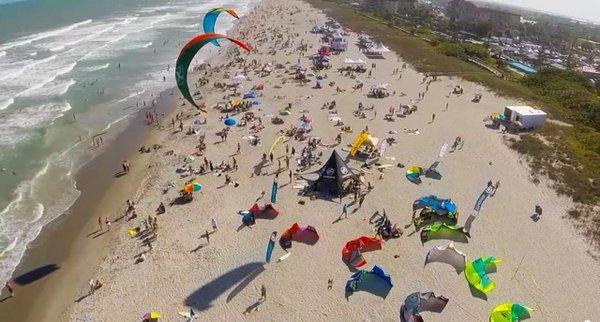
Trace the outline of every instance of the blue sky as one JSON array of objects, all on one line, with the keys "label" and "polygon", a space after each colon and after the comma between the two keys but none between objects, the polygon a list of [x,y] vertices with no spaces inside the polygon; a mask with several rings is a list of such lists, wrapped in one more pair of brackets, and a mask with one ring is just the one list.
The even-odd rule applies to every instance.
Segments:
[{"label": "blue sky", "polygon": [[578,18],[600,23],[600,0],[488,0],[486,1],[502,3],[540,10],[544,11]]}]

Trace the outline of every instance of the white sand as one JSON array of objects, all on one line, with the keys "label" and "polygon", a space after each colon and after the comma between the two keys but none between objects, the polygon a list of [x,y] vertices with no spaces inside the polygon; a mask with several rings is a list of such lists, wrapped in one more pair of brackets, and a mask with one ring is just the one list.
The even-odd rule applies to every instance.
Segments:
[{"label": "white sand", "polygon": [[[531,321],[580,321],[598,318],[600,310],[596,304],[600,289],[599,266],[586,252],[588,247],[563,217],[572,203],[541,184],[537,186],[530,182],[527,167],[516,154],[505,146],[501,134],[484,126],[482,119],[490,113],[521,102],[496,96],[480,86],[454,78],[440,78],[432,84],[417,113],[391,123],[382,119],[388,107],[407,102],[423,90],[422,75],[407,67],[400,81],[391,71],[402,64],[393,53],[385,53],[386,60],[366,60],[378,64],[371,79],[361,75],[366,87],[362,92],[350,93],[354,80],[337,73],[344,57],[365,59],[354,44],[358,35],[352,34],[348,52],[334,57],[325,84],[332,80],[347,92],[335,95],[335,87],[312,89],[314,81],[303,87],[292,81],[288,71],[277,70],[264,79],[250,73],[245,90],[260,82],[265,83],[261,114],[273,114],[292,101],[294,114],[285,118],[285,125],[272,125],[269,117],[262,117],[266,129],[261,132],[262,147],[253,147],[241,139],[249,129],[234,127],[226,143],[216,144],[219,139],[214,134],[222,128],[217,111],[210,109],[208,116],[209,124],[204,127],[208,145],[206,156],[216,164],[235,153],[237,141],[242,142],[242,156],[235,156],[241,168],[232,174],[241,186],[219,188],[225,179],[211,174],[199,177],[204,188],[192,203],[167,207],[167,213],[158,216],[159,236],[145,262],[134,265],[134,255],[147,250],[138,239],[130,239],[126,232],[136,221],[113,226],[120,236],[111,254],[99,268],[97,276],[105,285],[94,294],[73,306],[71,319],[77,321],[137,321],[146,311],[159,310],[163,321],[183,321],[177,312],[186,310],[186,299],[192,296],[201,321],[236,321],[240,320],[275,321],[397,321],[399,308],[406,296],[415,291],[431,291],[451,299],[442,314],[424,313],[426,321],[485,321],[491,309],[500,302],[513,301],[535,308]],[[344,148],[367,123],[374,137],[386,138],[389,130],[396,130],[399,143],[391,147],[385,155],[397,160],[383,163],[427,166],[434,161],[443,143],[451,144],[457,135],[465,141],[464,149],[445,155],[441,166],[442,180],[424,179],[420,186],[405,180],[404,170],[396,167],[387,169],[383,180],[377,180],[377,170],[367,177],[375,186],[362,207],[348,219],[332,224],[340,213],[340,203],[299,198],[290,184],[280,189],[277,207],[281,213],[275,220],[257,220],[256,225],[238,230],[242,220],[236,211],[248,208],[264,189],[268,198],[273,176],[249,177],[253,167],[275,139],[277,131],[296,123],[302,109],[308,109],[313,120],[313,133],[331,144],[339,129],[327,120],[327,112],[320,107],[330,100],[336,100],[340,117],[356,131],[343,137]],[[471,259],[481,256],[496,256],[504,261],[490,278],[497,284],[486,301],[471,295],[467,281],[450,266],[436,263],[423,267],[425,255],[431,247],[448,242],[441,240],[421,244],[418,233],[411,235],[410,227],[403,237],[386,242],[381,250],[365,254],[367,270],[377,263],[391,275],[394,286],[385,300],[363,291],[344,298],[344,285],[351,273],[341,259],[341,249],[348,240],[373,233],[366,220],[375,210],[385,208],[391,219],[402,227],[410,221],[412,200],[427,194],[453,198],[461,213],[459,225],[465,221],[488,180],[501,180],[501,186],[494,198],[488,198],[473,225],[469,244],[456,244]],[[249,32],[244,41],[260,51],[247,57],[265,62],[296,63],[298,56],[278,47],[276,56],[267,55],[277,29],[286,41],[294,32],[296,44],[302,39],[312,44],[308,54],[315,53],[320,46],[319,35],[306,33],[313,25],[310,20],[326,21],[325,16],[301,1],[264,0],[254,12],[240,20],[239,30]],[[174,199],[186,179],[174,173],[186,154],[193,152],[198,137],[178,133],[169,136],[164,148],[155,154],[139,204],[140,218],[153,214],[159,202]],[[265,249],[271,231],[281,232],[295,222],[316,227],[322,238],[313,247],[295,242],[287,261],[262,266]],[[365,97],[370,84],[390,82],[392,91],[407,93],[405,97],[392,96],[379,100]],[[223,70],[211,79],[211,84],[201,88],[208,106],[221,102],[224,94],[212,89],[212,81],[222,81]],[[372,112],[363,120],[351,116],[359,101],[377,107],[377,119],[372,121]],[[257,311],[247,316],[241,313],[259,298],[261,285],[266,285],[268,298]],[[195,252],[190,251],[207,242],[199,236],[211,228],[210,217],[217,218],[219,230],[210,236],[210,243]],[[542,219],[536,223],[529,218],[537,202],[545,208]],[[445,97],[456,84],[464,86],[464,96]],[[161,187],[170,180],[177,186],[163,196]],[[403,128],[419,128],[420,136],[409,135],[402,132]],[[223,54],[210,62],[214,67],[228,61]],[[480,104],[469,102],[475,93],[484,93]],[[270,38],[267,42],[258,42],[254,37],[263,32]],[[285,252],[276,244],[273,258],[277,258]],[[292,140],[287,143],[300,151],[304,145]],[[279,145],[275,155],[284,155],[284,145]],[[175,156],[163,156],[164,151],[175,150]],[[286,171],[279,180],[281,185],[287,182]],[[327,280],[334,280],[332,290],[327,290]],[[434,124],[429,124],[432,112],[437,115]],[[302,58],[302,66],[311,66],[307,58]],[[301,199],[308,201],[303,207],[296,202]],[[332,152],[328,149],[321,149],[326,157]],[[276,90],[284,78],[289,82]],[[81,285],[81,293],[87,292],[87,285]],[[192,119],[187,119],[185,127],[191,126]],[[271,174],[277,165],[267,168]],[[450,111],[443,111],[446,101]],[[297,7],[301,12],[290,15]]]}]

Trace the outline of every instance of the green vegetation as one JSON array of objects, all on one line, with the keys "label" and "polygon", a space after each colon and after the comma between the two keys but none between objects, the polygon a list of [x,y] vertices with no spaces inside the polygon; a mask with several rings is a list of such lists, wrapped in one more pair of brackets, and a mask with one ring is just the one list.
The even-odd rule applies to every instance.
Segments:
[{"label": "green vegetation", "polygon": [[490,59],[489,50],[485,46],[476,44],[468,43],[459,43],[447,41],[439,42],[434,45],[437,51],[445,55],[459,58],[466,61],[468,57],[475,57],[485,61]]},{"label": "green vegetation", "polygon": [[547,100],[563,106],[566,110],[565,116],[569,121],[586,125],[592,127],[597,130],[600,130],[600,98],[598,91],[588,79],[581,74],[573,71],[564,71],[556,69],[544,69],[536,73],[524,78],[522,83],[532,89]]}]

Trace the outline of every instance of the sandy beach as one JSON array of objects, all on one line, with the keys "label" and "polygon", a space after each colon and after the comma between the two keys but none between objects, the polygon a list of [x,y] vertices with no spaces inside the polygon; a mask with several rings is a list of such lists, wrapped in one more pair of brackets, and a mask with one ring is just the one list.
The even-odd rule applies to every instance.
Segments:
[{"label": "sandy beach", "polygon": [[[600,288],[599,264],[589,253],[589,247],[564,216],[573,202],[556,194],[546,182],[532,183],[526,162],[504,144],[511,135],[487,128],[481,120],[508,105],[527,105],[523,102],[498,96],[482,86],[453,77],[439,77],[429,82],[393,52],[384,53],[384,59],[367,59],[356,45],[359,33],[349,32],[348,51],[331,56],[331,68],[316,73],[309,58],[322,47],[321,35],[309,32],[314,25],[327,22],[325,14],[301,1],[263,0],[252,12],[241,18],[229,35],[244,40],[252,49],[248,55],[226,46],[210,61],[211,73],[195,73],[189,84],[202,77],[209,83],[198,88],[208,112],[196,117],[196,110],[179,98],[174,111],[162,120],[163,129],[132,141],[139,145],[162,144],[162,148],[132,158],[134,171],[115,183],[102,183],[107,190],[91,206],[94,214],[74,221],[67,215],[68,229],[76,230],[69,254],[26,265],[30,268],[57,260],[61,268],[38,284],[16,289],[17,297],[0,302],[0,311],[12,321],[140,321],[145,312],[160,311],[162,321],[184,321],[179,312],[193,309],[202,321],[335,321],[399,321],[399,308],[410,293],[431,291],[450,299],[442,313],[423,312],[426,321],[486,321],[492,308],[503,302],[518,302],[533,308],[530,321],[594,321],[600,314],[595,302]],[[483,256],[495,256],[503,261],[490,276],[497,286],[487,297],[472,293],[464,275],[441,263],[423,264],[431,247],[448,244],[448,240],[421,241],[411,222],[413,200],[432,194],[453,200],[459,208],[458,226],[469,226],[468,243],[454,243],[471,260]],[[362,169],[365,181],[375,187],[365,195],[362,207],[349,195],[341,200],[313,199],[299,195],[300,174],[318,170],[335,149],[344,159],[354,138],[367,126],[372,137],[396,140],[379,160],[385,169]],[[385,210],[390,220],[405,230],[401,238],[385,240],[381,250],[364,253],[367,271],[377,264],[390,275],[393,286],[385,298],[364,291],[345,296],[344,286],[354,270],[342,261],[342,248],[350,239],[376,235],[368,220],[374,212]],[[259,107],[251,110],[265,128],[255,131],[258,120],[230,128],[226,142],[215,134],[225,128],[221,119],[227,115],[216,107],[229,102],[231,92],[215,88],[214,84],[226,82],[240,69],[246,74],[241,94],[262,83]],[[314,166],[301,170],[295,159],[308,143],[287,137],[273,148],[274,161],[257,166],[283,131],[297,124],[303,115],[312,119],[310,136],[322,139],[315,152],[322,155]],[[321,238],[313,245],[294,242],[287,260],[276,262],[285,252],[276,242],[271,263],[265,263],[265,249],[272,231],[280,234],[294,223],[313,226]],[[460,135],[463,148],[445,154],[440,163],[441,180],[423,178],[421,185],[408,181],[400,164],[427,167],[439,158],[440,148]],[[253,226],[244,226],[239,211],[269,200],[272,183],[279,167],[285,168],[278,177],[277,218],[256,220]],[[111,220],[122,217],[126,199],[135,201],[137,218],[119,220],[98,239],[87,235],[97,229],[98,212],[108,213]],[[132,238],[128,232],[150,216],[158,222],[150,248],[143,238]],[[345,58],[365,60],[367,71],[353,78],[339,71]],[[237,169],[188,175],[186,168],[200,169],[204,157],[215,165],[236,163]],[[179,191],[193,177],[203,186],[190,203],[179,202]],[[419,110],[403,118],[383,119],[389,108],[414,102]],[[489,181],[502,183],[476,213],[472,208]],[[367,97],[371,85],[388,84],[390,95],[382,99]],[[333,111],[322,107],[335,100],[337,115],[353,132],[347,133],[329,119]],[[294,81],[295,63],[307,68],[308,83]],[[207,148],[190,163],[183,160],[196,152],[202,134]],[[100,280],[103,286],[88,296],[90,278]],[[531,219],[536,203],[545,209],[539,221]],[[274,66],[270,75],[260,76],[260,68],[268,62]],[[362,119],[353,113],[360,103],[369,108]],[[323,76],[324,88],[315,89],[315,73]],[[338,220],[343,204],[348,204],[348,219]],[[350,159],[347,165],[361,172],[361,163]],[[450,93],[458,84],[465,90],[461,96]],[[291,103],[290,115],[280,117],[280,111]],[[249,135],[260,137],[259,145],[251,145]],[[284,124],[272,124],[273,115],[283,118]],[[157,214],[156,210],[161,202],[166,205],[165,213]],[[240,122],[244,113],[226,113]],[[483,94],[480,104],[470,101],[478,93]],[[353,90],[358,78],[364,83],[363,89]],[[223,184],[228,174],[237,185]],[[335,137],[342,132],[342,144],[335,145]],[[115,153],[110,164],[122,157],[123,153]],[[137,154],[137,146],[130,145],[130,155]],[[296,48],[306,44],[306,56]],[[295,149],[296,154],[286,153],[286,146]],[[187,134],[190,128],[198,128],[197,133]],[[206,118],[206,125],[193,123]],[[260,300],[263,286],[267,297]],[[213,218],[219,228],[213,231]],[[289,169],[295,174],[288,180]]]}]

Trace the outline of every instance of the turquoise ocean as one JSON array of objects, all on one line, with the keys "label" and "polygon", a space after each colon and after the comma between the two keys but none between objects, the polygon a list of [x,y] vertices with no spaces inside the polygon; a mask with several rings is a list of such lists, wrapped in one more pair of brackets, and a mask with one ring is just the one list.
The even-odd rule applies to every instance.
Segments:
[{"label": "turquoise ocean", "polygon": [[[129,116],[143,108],[145,102],[148,106],[159,92],[174,87],[174,64],[182,42],[200,32],[202,17],[209,8],[224,6],[235,9],[241,17],[245,15],[258,0],[228,1],[150,0],[0,0],[0,267],[0,286],[8,279],[24,254],[28,243],[34,240],[44,226],[64,213],[80,195],[74,175],[80,167],[94,157],[89,138],[107,131],[118,122],[127,122]],[[233,26],[234,19],[223,13],[217,22],[216,31],[223,33]],[[211,54],[214,50],[206,50],[204,56]]]}]

